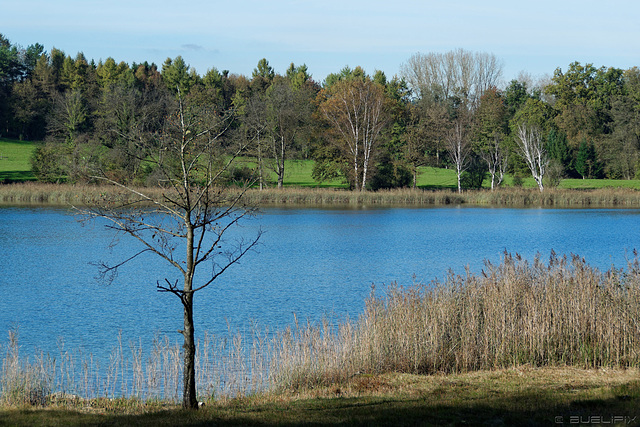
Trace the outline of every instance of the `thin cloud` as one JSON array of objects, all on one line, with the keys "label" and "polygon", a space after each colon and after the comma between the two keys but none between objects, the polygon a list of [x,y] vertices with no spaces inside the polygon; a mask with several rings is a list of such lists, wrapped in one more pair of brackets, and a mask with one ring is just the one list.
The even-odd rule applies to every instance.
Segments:
[{"label": "thin cloud", "polygon": [[196,51],[200,51],[204,50],[204,47],[200,45],[194,44],[183,44],[181,47],[186,50]]}]

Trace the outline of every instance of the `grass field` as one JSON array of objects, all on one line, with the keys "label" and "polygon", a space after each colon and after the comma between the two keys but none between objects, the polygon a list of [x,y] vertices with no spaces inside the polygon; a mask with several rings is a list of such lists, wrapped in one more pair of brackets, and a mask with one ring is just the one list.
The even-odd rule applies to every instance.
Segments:
[{"label": "grass field", "polygon": [[32,142],[19,141],[0,138],[0,183],[6,180],[11,181],[28,181],[36,179],[31,170],[31,165],[30,160],[36,145]]}]

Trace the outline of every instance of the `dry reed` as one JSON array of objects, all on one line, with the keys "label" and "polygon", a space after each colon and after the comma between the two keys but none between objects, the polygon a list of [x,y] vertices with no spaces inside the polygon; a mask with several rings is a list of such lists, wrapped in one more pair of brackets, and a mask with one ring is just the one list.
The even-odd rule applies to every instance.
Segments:
[{"label": "dry reed", "polygon": [[[243,201],[249,205],[267,206],[271,205],[320,206],[390,206],[394,205],[415,206],[475,205],[486,206],[504,206],[577,207],[640,207],[640,191],[620,188],[606,188],[591,190],[563,189],[547,189],[542,193],[535,189],[505,187],[495,191],[477,190],[458,193],[448,190],[397,189],[372,192],[357,192],[338,189],[303,188],[267,189],[262,190],[251,189],[244,194]],[[53,184],[28,182],[0,185],[0,204],[9,205],[87,205],[103,199],[105,195],[123,202],[127,201],[128,194],[112,186]],[[145,191],[160,196],[163,190],[159,188],[146,188]],[[238,191],[231,188],[227,190],[231,193]]]},{"label": "dry reed", "polygon": [[[537,257],[530,262],[507,253],[498,266],[487,262],[481,274],[449,274],[444,282],[387,287],[381,296],[374,291],[366,301],[364,312],[355,320],[346,319],[333,323],[328,318],[319,324],[297,323],[275,335],[255,332],[218,338],[206,334],[197,347],[196,368],[200,397],[212,399],[247,395],[266,390],[297,390],[345,382],[357,375],[402,372],[418,374],[453,373],[527,366],[617,367],[640,367],[640,265],[636,257],[625,269],[612,269],[604,273],[591,267],[579,256],[560,257],[552,253],[547,263]],[[62,399],[84,402],[88,399],[131,397],[144,400],[179,401],[181,391],[181,346],[165,337],[157,337],[149,354],[144,354],[141,346],[130,344],[128,352],[120,339],[110,356],[108,366],[102,366],[90,355],[68,351],[61,342],[57,356],[39,354],[32,360],[19,356],[16,333],[12,332],[4,356],[0,381],[0,402],[7,404],[43,404]]]},{"label": "dry reed", "polygon": [[[4,352],[0,382],[0,405],[20,406],[25,404],[42,406],[57,403],[88,404],[91,400],[102,399],[114,400],[123,398],[145,401],[179,402],[182,394],[182,359],[181,346],[166,336],[156,336],[149,352],[145,354],[141,345],[129,343],[128,348],[123,344],[121,336],[109,356],[107,365],[103,366],[92,354],[85,354],[80,350],[67,350],[63,342],[59,342],[58,354],[54,355],[38,352],[35,357],[23,357],[19,352],[17,331],[9,331],[9,341]],[[262,345],[264,339],[255,334],[253,348],[247,349],[243,346],[243,336],[238,333],[230,338],[216,339],[207,333],[197,345],[196,362],[198,393],[204,399],[224,398],[248,395],[266,389],[266,364],[263,358],[268,353]]]},{"label": "dry reed", "polygon": [[578,256],[558,258],[554,253],[547,264],[537,258],[531,263],[506,254],[500,266],[487,263],[482,274],[449,275],[446,281],[408,287],[390,286],[382,297],[372,293],[360,318],[354,322],[344,322],[335,328],[328,327],[328,323],[289,330],[282,334],[273,359],[279,362],[271,367],[274,387],[296,389],[341,382],[359,374],[374,374],[392,371],[425,374],[440,372],[447,373],[497,369],[522,365],[542,366],[615,367],[640,366],[640,269],[636,260],[626,271],[614,269],[604,274],[590,267]]}]

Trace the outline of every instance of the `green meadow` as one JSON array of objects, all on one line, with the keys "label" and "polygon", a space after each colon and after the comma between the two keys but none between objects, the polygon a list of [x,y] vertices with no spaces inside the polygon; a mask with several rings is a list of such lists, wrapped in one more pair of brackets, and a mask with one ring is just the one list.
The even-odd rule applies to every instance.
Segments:
[{"label": "green meadow", "polygon": [[[30,159],[38,143],[0,138],[0,182],[16,182],[35,181],[36,178],[32,171]],[[323,182],[317,182],[312,178],[313,160],[308,159],[304,160],[287,160],[284,184],[286,187],[317,188],[327,188],[346,189],[347,185],[340,179]],[[417,186],[422,189],[434,190],[441,189],[457,189],[456,173],[450,169],[423,166],[419,168]],[[560,182],[559,189],[574,189],[587,190],[607,188],[634,189],[640,189],[640,180],[586,179],[565,179]],[[276,174],[265,167],[266,187],[274,187],[276,183]],[[256,163],[253,159],[241,158],[237,165],[252,168],[256,167]],[[523,178],[523,188],[537,188],[533,178]],[[513,180],[511,176],[506,176],[504,186],[512,186]],[[489,188],[489,181],[485,179],[484,188]]]},{"label": "green meadow", "polygon": [[36,180],[36,178],[32,172],[30,160],[33,152],[36,146],[33,142],[22,141],[0,138],[0,183],[4,181],[10,181],[15,182]]}]

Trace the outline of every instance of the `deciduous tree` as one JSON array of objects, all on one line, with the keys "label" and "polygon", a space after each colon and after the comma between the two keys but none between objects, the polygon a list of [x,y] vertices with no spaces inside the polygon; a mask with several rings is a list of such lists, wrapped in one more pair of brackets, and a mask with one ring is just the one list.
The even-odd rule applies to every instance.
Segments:
[{"label": "deciduous tree", "polygon": [[517,128],[516,142],[522,156],[525,160],[541,193],[544,189],[543,179],[549,162],[549,158],[545,149],[541,130],[538,126],[525,123],[520,123]]},{"label": "deciduous tree", "polygon": [[350,165],[351,170],[348,176],[356,191],[365,191],[370,167],[383,129],[390,119],[389,113],[388,99],[385,94],[384,88],[367,77],[360,78],[355,77],[339,80],[321,93],[322,100],[319,107],[320,112],[332,129],[332,141]]},{"label": "deciduous tree", "polygon": [[447,151],[456,171],[458,193],[462,192],[462,175],[467,169],[471,159],[472,151],[472,147],[469,135],[469,128],[470,126],[468,112],[460,112],[454,120],[447,134],[446,140],[447,146]]},{"label": "deciduous tree", "polygon": [[500,185],[504,177],[506,170],[508,158],[508,149],[505,142],[508,128],[506,119],[507,115],[507,111],[501,95],[496,88],[489,88],[482,96],[478,107],[475,114],[474,127],[474,146],[475,150],[480,157],[487,165],[491,179],[491,190]]},{"label": "deciduous tree", "polygon": [[80,210],[88,219],[102,218],[108,221],[109,227],[138,241],[142,249],[119,264],[102,266],[101,272],[107,277],[112,277],[120,266],[133,260],[144,253],[154,254],[168,263],[179,278],[167,277],[156,282],[157,290],[177,296],[183,307],[183,328],[179,331],[183,336],[183,408],[197,409],[195,362],[194,295],[207,288],[230,267],[235,264],[256,245],[260,234],[253,239],[229,241],[229,232],[245,218],[254,213],[254,209],[243,205],[243,191],[234,193],[226,191],[221,187],[221,179],[243,147],[239,147],[229,156],[221,156],[220,141],[229,126],[231,117],[206,106],[184,102],[178,89],[177,109],[168,119],[164,131],[140,148],[146,161],[152,164],[161,178],[159,182],[161,195],[155,197],[151,191],[135,189],[102,174],[95,176],[121,189],[128,197],[128,202],[120,203],[121,197],[107,197],[93,208]]},{"label": "deciduous tree", "polygon": [[477,103],[485,90],[498,85],[502,72],[502,65],[495,55],[486,53],[466,51],[462,48],[444,53],[413,54],[401,67],[401,72],[416,96],[424,102],[443,102],[453,97],[461,98],[471,107]]},{"label": "deciduous tree", "polygon": [[295,146],[299,136],[303,134],[312,114],[312,101],[314,94],[307,85],[297,89],[293,86],[293,82],[278,75],[267,90],[265,96],[265,110],[267,122],[266,133],[269,142],[270,160],[271,169],[277,174],[277,188],[283,188],[286,162]]}]

